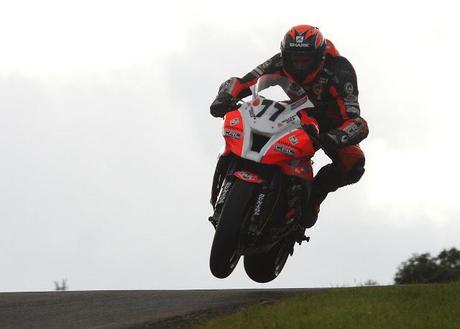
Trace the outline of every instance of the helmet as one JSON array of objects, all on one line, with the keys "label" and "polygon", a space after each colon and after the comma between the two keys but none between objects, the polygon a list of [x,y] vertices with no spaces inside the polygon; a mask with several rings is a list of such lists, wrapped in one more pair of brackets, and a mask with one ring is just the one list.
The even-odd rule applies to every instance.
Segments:
[{"label": "helmet", "polygon": [[292,78],[299,83],[306,83],[312,81],[320,70],[324,62],[326,50],[326,40],[318,28],[308,25],[299,25],[291,28],[285,35],[281,43],[281,54],[284,71]]}]

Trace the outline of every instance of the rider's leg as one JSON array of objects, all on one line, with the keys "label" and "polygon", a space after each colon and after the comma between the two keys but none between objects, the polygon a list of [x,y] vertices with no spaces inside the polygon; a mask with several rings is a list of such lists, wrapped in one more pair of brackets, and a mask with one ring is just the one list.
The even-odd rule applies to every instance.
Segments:
[{"label": "rider's leg", "polygon": [[335,191],[341,187],[358,182],[364,173],[365,156],[358,145],[352,145],[338,149],[333,152],[327,152],[328,156],[332,159],[332,163],[325,166],[320,169],[314,179],[308,206],[303,217],[303,224],[306,228],[310,228],[316,223],[321,204],[329,193]]}]

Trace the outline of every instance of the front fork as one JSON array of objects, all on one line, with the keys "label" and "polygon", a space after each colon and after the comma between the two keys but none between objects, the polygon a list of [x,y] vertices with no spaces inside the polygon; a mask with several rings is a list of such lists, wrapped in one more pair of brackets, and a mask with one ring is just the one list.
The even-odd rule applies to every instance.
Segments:
[{"label": "front fork", "polygon": [[[263,218],[268,198],[267,197],[270,191],[275,191],[279,192],[277,187],[279,179],[279,173],[274,171],[275,177],[269,177],[273,174],[268,175],[268,180],[266,171],[264,175],[267,179],[263,180],[258,174],[259,171],[249,165],[248,170],[242,169],[247,167],[247,163],[229,154],[230,155],[222,155],[219,157],[213,179],[210,202],[214,210],[214,215],[208,219],[216,229],[218,224],[221,210],[233,183],[236,179],[240,179],[249,183],[258,185],[254,198],[251,203],[255,206],[252,208],[253,213],[251,219],[250,230],[256,232],[253,222],[260,222]],[[275,208],[276,205],[274,201],[269,208]],[[280,199],[278,194],[277,199]]]},{"label": "front fork", "polygon": [[[308,204],[311,188],[311,183],[299,177],[281,174],[281,171],[275,171],[270,174],[270,178],[259,184],[260,187],[256,190],[252,203],[254,206],[252,210],[252,214],[248,214],[246,225],[246,233],[256,239],[262,236],[267,223],[290,224],[289,218],[284,218],[288,210],[293,209],[297,210],[295,219],[299,220]],[[239,177],[240,167],[246,167],[241,163],[231,155],[222,155],[219,157],[214,175],[211,193],[211,204],[214,210],[214,215],[208,218],[216,229],[219,222],[220,213],[235,179],[241,179],[246,180],[245,177]]]},{"label": "front fork", "polygon": [[230,156],[226,155],[220,155],[217,163],[213,178],[212,188],[211,189],[211,197],[210,202],[214,209],[215,209],[216,205],[216,202],[223,184],[229,165],[230,160]]}]

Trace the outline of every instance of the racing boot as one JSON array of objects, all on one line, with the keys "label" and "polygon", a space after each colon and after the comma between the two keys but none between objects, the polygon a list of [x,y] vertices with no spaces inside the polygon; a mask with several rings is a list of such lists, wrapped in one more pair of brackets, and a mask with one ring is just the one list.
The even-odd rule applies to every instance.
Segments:
[{"label": "racing boot", "polygon": [[323,202],[329,193],[337,190],[339,186],[344,185],[340,183],[341,179],[340,172],[335,164],[328,164],[321,168],[318,172],[314,178],[312,186],[311,194],[309,200],[308,205],[301,219],[301,224],[306,228],[310,228],[315,225],[316,221],[317,221],[321,203]]},{"label": "racing boot", "polygon": [[314,226],[318,218],[318,216],[320,209],[320,204],[321,202],[317,200],[319,199],[313,200],[311,198],[301,218],[301,226],[306,229],[310,228]]},{"label": "racing boot", "polygon": [[300,215],[300,211],[303,200],[305,200],[304,194],[301,192],[305,189],[299,184],[292,184],[287,191],[287,198],[288,202],[287,207],[287,211],[284,216],[285,222],[290,222],[296,219]]},{"label": "racing boot", "polygon": [[325,185],[321,179],[316,179],[322,177],[321,172],[320,175],[315,178],[312,188],[311,194],[307,205],[305,210],[302,215],[301,219],[300,224],[306,229],[313,227],[317,221],[321,203],[324,201],[328,194],[328,193],[336,190],[336,188],[328,189]]}]

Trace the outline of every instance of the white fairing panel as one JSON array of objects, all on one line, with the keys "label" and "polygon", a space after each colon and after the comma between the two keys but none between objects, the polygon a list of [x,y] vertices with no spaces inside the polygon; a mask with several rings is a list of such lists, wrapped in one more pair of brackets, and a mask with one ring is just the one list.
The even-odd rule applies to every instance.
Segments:
[{"label": "white fairing panel", "polygon": [[[294,130],[301,128],[301,123],[297,114],[301,109],[313,108],[314,106],[308,98],[304,97],[293,103],[289,104],[285,102],[278,102],[270,100],[259,95],[251,102],[244,103],[239,110],[242,116],[244,124],[244,140],[242,153],[242,157],[256,162],[260,162],[262,158],[271,147],[280,139]],[[253,133],[265,136],[270,140],[261,148],[259,152],[251,150],[253,142]],[[258,104],[256,107],[254,104]]]}]

